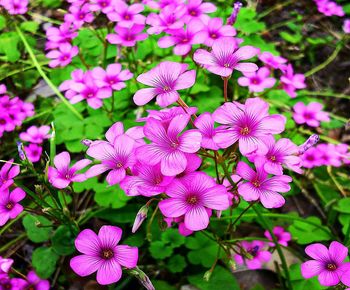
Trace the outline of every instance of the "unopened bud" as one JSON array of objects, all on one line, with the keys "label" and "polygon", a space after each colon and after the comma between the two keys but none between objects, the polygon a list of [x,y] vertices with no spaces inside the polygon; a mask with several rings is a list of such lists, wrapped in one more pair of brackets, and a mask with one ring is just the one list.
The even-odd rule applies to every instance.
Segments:
[{"label": "unopened bud", "polygon": [[133,276],[136,277],[143,286],[144,287],[148,290],[155,290],[155,288],[147,275],[141,270],[137,267],[134,268],[129,270],[128,269],[128,273]]},{"label": "unopened bud", "polygon": [[299,150],[298,154],[301,155],[303,154],[309,149],[313,146],[318,143],[319,139],[319,136],[316,134],[312,134],[306,141],[306,142],[299,146]]},{"label": "unopened bud", "polygon": [[87,147],[91,147],[89,146],[91,145],[93,141],[88,139],[83,139],[81,142],[81,144]]},{"label": "unopened bud", "polygon": [[26,158],[25,154],[23,150],[23,144],[21,142],[17,142],[17,146],[19,157],[21,160],[25,160]]},{"label": "unopened bud", "polygon": [[228,265],[231,270],[231,271],[235,271],[237,269],[237,265],[235,261],[231,259],[228,261]]},{"label": "unopened bud", "polygon": [[40,185],[34,185],[35,191],[37,194],[41,195],[43,192],[43,187]]},{"label": "unopened bud", "polygon": [[206,282],[210,282],[209,281],[212,275],[212,269],[211,269],[207,271],[206,271],[203,276],[203,278]]},{"label": "unopened bud", "polygon": [[139,228],[142,224],[143,222],[147,217],[147,215],[149,207],[146,205],[145,205],[141,207],[136,216],[132,229],[132,233],[135,233]]},{"label": "unopened bud", "polygon": [[235,2],[233,5],[233,9],[232,13],[228,19],[227,20],[227,25],[233,25],[236,21],[239,11],[242,6],[242,3],[240,2]]}]

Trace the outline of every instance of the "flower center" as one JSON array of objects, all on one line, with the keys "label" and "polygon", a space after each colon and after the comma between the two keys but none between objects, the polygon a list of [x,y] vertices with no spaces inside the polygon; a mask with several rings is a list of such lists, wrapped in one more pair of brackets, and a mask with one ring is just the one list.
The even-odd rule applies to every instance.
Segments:
[{"label": "flower center", "polygon": [[68,59],[68,56],[64,55],[66,56],[63,56],[62,60],[65,61]]},{"label": "flower center", "polygon": [[326,267],[328,269],[326,270],[334,271],[338,268],[337,267],[336,265],[332,263],[328,263]]},{"label": "flower center", "polygon": [[217,38],[217,34],[213,33],[212,35],[211,33],[211,38],[217,39],[215,38]]},{"label": "flower center", "polygon": [[242,127],[240,131],[241,135],[248,135],[250,132],[249,128],[247,126],[243,128]]},{"label": "flower center", "polygon": [[129,15],[125,15],[124,18],[126,20],[130,20],[130,16]]},{"label": "flower center", "polygon": [[190,10],[190,15],[195,16],[197,16],[197,12],[193,10],[191,12]]},{"label": "flower center", "polygon": [[6,121],[4,119],[0,119],[0,125],[2,125],[6,124]]},{"label": "flower center", "polygon": [[107,3],[106,2],[102,2],[101,5],[102,7],[106,7],[107,5]]},{"label": "flower center", "polygon": [[184,38],[182,41],[183,43],[187,43],[188,42],[188,38]]},{"label": "flower center", "polygon": [[257,255],[259,248],[259,246],[255,246],[255,247],[249,249],[246,251],[254,257]]},{"label": "flower center", "polygon": [[124,165],[120,162],[117,162],[116,167],[118,168],[122,168],[123,166]]},{"label": "flower center", "polygon": [[106,249],[101,252],[101,256],[102,258],[107,260],[110,259],[114,257],[114,253],[113,251],[109,249]]},{"label": "flower center", "polygon": [[254,79],[253,78],[251,82],[253,83],[251,84],[259,84],[259,80],[255,78]]},{"label": "flower center", "polygon": [[29,290],[36,290],[34,286],[30,286],[26,289]]},{"label": "flower center", "polygon": [[252,183],[254,186],[258,188],[258,186],[259,188],[261,184],[260,183],[258,180],[254,180]]},{"label": "flower center", "polygon": [[84,15],[82,14],[80,14],[79,17],[79,19],[82,19],[80,20],[84,19]]},{"label": "flower center", "polygon": [[14,206],[12,202],[8,202],[6,205],[6,209],[10,210],[13,209]]},{"label": "flower center", "polygon": [[272,161],[276,161],[276,156],[271,156],[270,159]]},{"label": "flower center", "polygon": [[178,143],[174,142],[172,142],[171,145],[172,148],[176,148],[180,145]]},{"label": "flower center", "polygon": [[159,185],[162,181],[162,178],[161,177],[157,177],[155,180],[155,184]]},{"label": "flower center", "polygon": [[89,93],[87,96],[88,98],[92,98],[94,96],[93,93]]},{"label": "flower center", "polygon": [[170,87],[166,85],[166,86],[163,87],[163,90],[167,92],[168,91],[170,91]]},{"label": "flower center", "polygon": [[110,80],[109,83],[110,84],[112,85],[116,82],[114,80]]},{"label": "flower center", "polygon": [[229,68],[230,66],[230,64],[226,63],[225,62],[224,67]]},{"label": "flower center", "polygon": [[190,205],[196,205],[198,202],[198,197],[193,195],[191,195],[187,197],[186,202]]}]

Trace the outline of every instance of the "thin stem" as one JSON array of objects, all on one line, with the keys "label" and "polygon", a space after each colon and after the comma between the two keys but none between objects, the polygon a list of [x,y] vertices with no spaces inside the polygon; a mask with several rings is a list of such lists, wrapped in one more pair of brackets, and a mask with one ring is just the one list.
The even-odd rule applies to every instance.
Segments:
[{"label": "thin stem", "polygon": [[332,172],[332,168],[331,166],[327,166],[327,171],[333,182],[336,186],[343,196],[343,197],[347,197],[347,195],[345,191],[341,185],[336,179]]},{"label": "thin stem", "polygon": [[0,248],[0,253],[4,252],[5,251],[11,247],[12,246],[19,242],[19,241],[27,237],[26,233],[22,233],[22,234],[17,237],[18,238],[13,239],[9,242]]},{"label": "thin stem", "polygon": [[248,207],[243,210],[236,218],[232,223],[231,226],[232,227],[236,224],[247,211],[256,203],[253,202],[251,203],[250,203]]},{"label": "thin stem", "polygon": [[36,57],[33,51],[22,32],[20,28],[15,24],[15,26],[16,30],[28,53],[34,65],[41,76],[53,91],[61,100],[67,107],[70,111],[76,115],[80,120],[84,120],[83,116],[73,107],[71,103],[67,101],[67,100],[61,93],[48,77],[43,70]]},{"label": "thin stem", "polygon": [[227,102],[228,102],[228,78],[226,77],[223,78],[224,82],[224,101]]},{"label": "thin stem", "polygon": [[150,219],[148,224],[147,225],[147,237],[148,241],[151,241],[152,234],[151,233],[151,226],[158,210],[159,208],[159,204],[158,204],[153,213]]}]

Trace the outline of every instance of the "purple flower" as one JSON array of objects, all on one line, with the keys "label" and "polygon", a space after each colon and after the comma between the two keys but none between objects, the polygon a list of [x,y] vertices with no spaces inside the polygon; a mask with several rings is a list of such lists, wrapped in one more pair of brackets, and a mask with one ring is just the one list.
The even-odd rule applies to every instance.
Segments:
[{"label": "purple flower", "polygon": [[85,4],[82,6],[78,6],[72,5],[68,8],[70,13],[65,14],[64,19],[66,23],[71,23],[75,29],[78,29],[84,25],[84,23],[91,23],[94,19],[94,17],[90,10],[90,6],[89,4]]},{"label": "purple flower", "polygon": [[[102,11],[102,13],[106,14],[110,13],[114,11],[116,5],[117,5],[116,1],[112,0],[92,0],[89,6],[90,10],[93,11]],[[119,5],[119,0],[118,3]]]},{"label": "purple flower", "polygon": [[290,64],[286,66],[280,79],[283,85],[283,88],[291,98],[295,98],[296,96],[296,89],[302,89],[306,87],[305,80],[305,76],[302,74],[294,74],[293,68],[291,64]]},{"label": "purple flower", "polygon": [[[345,285],[349,287],[350,287],[350,270],[346,271],[345,271],[343,275],[341,277],[341,282]],[[346,288],[345,290],[350,290],[350,288]]]},{"label": "purple flower", "polygon": [[213,178],[202,172],[198,172],[191,175],[191,178],[185,178],[175,181],[167,188],[166,193],[170,198],[160,201],[159,208],[164,216],[174,218],[184,216],[184,223],[187,229],[194,231],[198,231],[207,228],[209,221],[209,216],[206,209],[223,210],[227,209],[229,206],[226,187],[216,184]]},{"label": "purple flower", "polygon": [[106,171],[110,171],[107,176],[106,180],[109,185],[113,185],[121,182],[125,178],[127,169],[134,165],[136,161],[135,156],[134,148],[135,140],[125,134],[115,137],[114,144],[105,141],[101,141],[97,143],[90,146],[87,151],[87,155],[101,161],[101,164],[95,165],[90,168],[86,173],[86,176],[90,178],[101,174]]},{"label": "purple flower", "polygon": [[56,27],[49,27],[46,31],[46,36],[48,41],[46,43],[45,48],[48,49],[54,49],[58,48],[61,44],[70,43],[78,34],[76,31],[71,28],[71,24],[69,23],[62,23],[58,28]]},{"label": "purple flower", "polygon": [[170,5],[168,5],[161,10],[159,14],[155,13],[150,13],[147,17],[146,24],[151,26],[147,31],[148,34],[154,34],[158,35],[162,32],[168,32],[172,30],[182,29],[184,25],[182,18],[185,12],[185,6],[181,5],[177,6],[173,4]]},{"label": "purple flower", "polygon": [[23,190],[19,188],[15,188],[11,193],[8,188],[7,188],[0,190],[0,226],[3,226],[9,219],[13,219],[17,217],[23,210],[23,206],[19,204],[20,201],[25,198],[26,194]]},{"label": "purple flower", "polygon": [[113,64],[111,64],[107,66],[106,70],[100,67],[97,67],[92,70],[92,76],[94,77],[96,85],[99,87],[108,87],[113,90],[118,91],[126,87],[126,85],[124,81],[131,79],[134,75],[128,70],[122,70],[122,68],[121,64],[117,63]]},{"label": "purple flower", "polygon": [[79,54],[79,50],[77,46],[73,46],[73,47],[68,43],[62,43],[64,44],[60,44],[57,50],[53,50],[46,54],[46,57],[52,59],[49,64],[50,67],[53,68],[58,66],[63,67],[67,66],[72,60],[72,58]]},{"label": "purple flower", "polygon": [[2,5],[7,11],[9,14],[14,15],[24,14],[27,12],[28,8],[29,1],[27,0],[4,0],[0,1],[0,6]]},{"label": "purple flower", "polygon": [[34,126],[32,126],[28,128],[26,132],[22,132],[19,136],[21,140],[33,143],[40,144],[46,139],[50,138],[50,134],[48,134],[50,130],[50,126],[42,126],[38,127]]},{"label": "purple flower", "polygon": [[184,20],[187,24],[190,21],[194,19],[198,19],[202,21],[209,18],[209,16],[205,14],[216,12],[215,11],[217,10],[216,6],[212,3],[208,2],[204,2],[201,0],[188,0],[186,6],[187,10],[187,14],[185,15]]},{"label": "purple flower", "polygon": [[259,68],[253,63],[241,63],[240,61],[252,58],[258,53],[257,49],[251,46],[245,46],[238,48],[237,44],[235,39],[230,37],[224,37],[214,42],[211,53],[206,50],[202,49],[196,50],[193,57],[196,62],[200,64],[205,66],[209,71],[215,74],[219,75],[223,77],[230,77],[234,69],[242,72],[254,72]]},{"label": "purple flower", "polygon": [[136,42],[144,40],[148,37],[147,33],[142,33],[143,29],[144,29],[145,25],[141,24],[133,24],[132,26],[128,27],[124,27],[117,25],[115,29],[116,34],[108,34],[107,37],[108,42],[122,46],[128,47],[132,47],[136,45]]},{"label": "purple flower", "polygon": [[147,218],[147,215],[149,207],[147,204],[140,208],[140,209],[137,214],[133,224],[132,231],[132,233],[135,233],[139,228],[142,224],[145,219]]},{"label": "purple flower", "polygon": [[318,143],[320,138],[317,134],[314,134],[310,136],[303,144],[299,146],[299,150],[298,154],[300,155],[303,154],[312,147]]},{"label": "purple flower", "polygon": [[202,137],[198,130],[188,130],[182,134],[181,133],[186,127],[190,119],[189,115],[178,115],[172,119],[167,129],[164,128],[161,121],[151,118],[149,119],[144,127],[144,135],[153,143],[144,145],[136,149],[137,158],[141,161],[150,165],[155,165],[159,163],[161,164],[161,171],[163,175],[170,176],[174,176],[183,172],[187,165],[186,153],[194,153],[199,150]]},{"label": "purple flower", "polygon": [[175,102],[179,99],[179,93],[176,91],[191,87],[195,83],[196,73],[194,70],[186,71],[188,67],[188,64],[184,64],[166,61],[159,64],[159,65],[149,71],[138,76],[137,81],[146,85],[151,86],[151,88],[146,88],[138,90],[135,94],[133,98],[136,105],[141,106],[146,104],[156,96],[157,96],[157,104],[162,107],[165,107]]},{"label": "purple flower", "polygon": [[2,95],[6,94],[7,90],[6,85],[2,84],[0,84],[0,95]]},{"label": "purple flower", "polygon": [[139,3],[133,4],[129,6],[123,1],[121,1],[117,0],[115,4],[114,5],[114,10],[108,13],[107,16],[111,21],[118,22],[118,26],[125,27],[129,28],[135,24],[142,25],[146,24],[145,23],[146,17],[140,14],[138,14],[144,10],[144,5]]},{"label": "purple flower", "polygon": [[238,84],[241,86],[248,86],[249,91],[252,92],[262,92],[266,89],[268,88],[272,88],[275,84],[276,80],[272,77],[268,77],[270,76],[270,71],[267,67],[262,67],[258,70],[259,71],[247,73],[249,72],[244,72],[244,77],[242,77],[238,78]]},{"label": "purple flower", "polygon": [[241,161],[237,166],[236,173],[249,182],[242,182],[238,184],[238,193],[242,196],[244,200],[249,201],[254,201],[259,200],[265,208],[278,208],[284,205],[285,199],[279,193],[284,193],[290,191],[291,187],[288,183],[292,181],[292,177],[285,175],[280,175],[269,178],[268,175],[264,169],[264,162],[255,162],[256,172],[250,167],[245,163]]},{"label": "purple flower", "polygon": [[1,167],[0,172],[0,190],[3,190],[11,186],[14,182],[14,180],[13,180],[20,172],[20,168],[18,165],[14,165],[13,167],[13,159],[12,159],[8,161]]},{"label": "purple flower", "polygon": [[269,52],[264,52],[260,54],[259,53],[258,59],[263,62],[268,68],[279,69],[285,68],[285,64],[287,61],[288,60],[280,56],[276,56],[272,54]]},{"label": "purple flower", "polygon": [[265,137],[262,139],[268,150],[265,154],[261,154],[258,152],[247,158],[252,162],[258,159],[262,160],[264,164],[264,169],[267,173],[275,175],[283,175],[283,169],[282,165],[284,165],[288,168],[298,173],[302,173],[302,170],[300,168],[302,165],[301,157],[297,156],[299,152],[299,149],[290,139],[282,138],[277,141],[275,139],[272,135]]},{"label": "purple flower", "polygon": [[328,250],[324,245],[318,243],[307,246],[305,250],[306,254],[313,259],[305,262],[301,265],[301,271],[302,275],[306,280],[317,275],[319,283],[323,286],[334,286],[338,284],[343,273],[350,270],[350,263],[343,263],[348,254],[348,248],[336,241],[333,241],[330,245]]},{"label": "purple flower", "polygon": [[[278,244],[279,244],[286,247],[288,246],[288,242],[291,241],[292,237],[290,233],[285,231],[283,227],[279,226],[275,226],[272,231],[277,240]],[[273,241],[272,237],[269,231],[266,230],[264,234],[267,239],[271,241]],[[270,245],[268,246],[275,247],[275,243],[273,242],[272,242],[268,244]]]},{"label": "purple flower", "polygon": [[201,146],[202,147],[206,149],[218,150],[219,146],[214,142],[213,138],[215,135],[218,129],[214,127],[214,120],[210,113],[207,112],[200,115],[200,116],[195,119],[194,124],[199,130],[202,135],[202,139]]},{"label": "purple flower", "polygon": [[329,122],[330,121],[329,114],[326,112],[322,111],[323,107],[322,103],[312,102],[307,105],[301,102],[297,102],[293,107],[294,112],[293,117],[293,118],[297,124],[306,124],[311,127],[317,127],[319,126],[321,121],[325,122]]},{"label": "purple flower", "polygon": [[336,2],[328,0],[314,0],[315,1],[318,9],[318,11],[326,16],[337,16],[342,17],[346,14],[345,13],[343,9],[342,6],[338,5]]},{"label": "purple flower", "polygon": [[38,290],[49,290],[50,288],[50,284],[48,280],[44,280],[39,277],[34,271],[30,271],[27,275],[27,280],[25,284],[23,289]]},{"label": "purple flower", "polygon": [[346,19],[344,22],[343,27],[344,32],[348,34],[350,34],[350,19]]},{"label": "purple flower", "polygon": [[55,187],[61,189],[65,188],[72,182],[82,182],[86,180],[85,174],[77,174],[76,172],[83,169],[91,163],[91,160],[83,159],[77,162],[71,167],[70,166],[71,160],[70,156],[68,152],[64,151],[54,157],[54,163],[55,167],[48,167],[48,179],[51,184]]},{"label": "purple flower", "polygon": [[122,266],[130,269],[136,267],[138,259],[138,250],[136,247],[132,247],[125,245],[118,245],[122,235],[122,230],[118,227],[105,225],[100,228],[98,235],[96,235],[91,229],[86,229],[79,233],[75,241],[75,245],[78,251],[82,253],[82,254],[71,259],[70,265],[74,272],[83,277],[88,276],[97,271],[97,282],[102,285],[107,285],[119,281],[122,275]]},{"label": "purple flower", "polygon": [[34,163],[39,161],[41,157],[42,151],[43,150],[42,147],[36,144],[29,144],[28,146],[24,146],[24,150],[29,161]]},{"label": "purple flower", "polygon": [[3,273],[8,273],[14,261],[12,260],[14,259],[4,258],[0,256],[0,275],[5,274]]},{"label": "purple flower", "polygon": [[233,5],[233,9],[232,14],[228,17],[227,21],[227,25],[231,25],[235,24],[238,14],[243,4],[240,2],[235,2]]},{"label": "purple flower", "polygon": [[204,43],[206,39],[206,35],[200,32],[204,26],[202,22],[198,20],[192,20],[187,24],[185,28],[176,29],[168,31],[171,36],[164,36],[158,40],[158,46],[161,48],[166,48],[174,46],[173,52],[177,55],[183,56],[188,54],[192,50],[192,45]]},{"label": "purple flower", "polygon": [[234,258],[238,265],[242,265],[245,263],[248,268],[248,269],[253,270],[260,269],[262,268],[262,264],[265,263],[269,262],[272,256],[270,252],[263,249],[265,245],[264,242],[260,241],[255,241],[249,242],[243,241],[240,243],[241,247],[251,256],[249,258],[245,258],[244,255],[240,255],[236,254]]},{"label": "purple flower", "polygon": [[322,162],[320,158],[318,149],[314,148],[316,147],[312,147],[310,148],[300,156],[302,160],[302,166],[306,168],[312,168],[317,166],[321,166]]},{"label": "purple flower", "polygon": [[231,26],[227,25],[223,25],[223,22],[221,18],[209,18],[211,19],[204,20],[204,24],[205,24],[203,28],[199,33],[198,38],[203,39],[204,39],[204,44],[207,46],[211,47],[214,43],[216,41],[224,37],[231,37],[236,35],[236,30]]},{"label": "purple flower", "polygon": [[283,115],[268,115],[269,104],[259,98],[250,98],[246,100],[245,105],[235,102],[227,102],[216,110],[213,114],[213,119],[218,123],[225,125],[222,129],[218,129],[216,134],[214,137],[214,141],[222,148],[226,148],[239,141],[239,149],[242,154],[246,155],[255,151],[259,148],[260,150],[264,151],[263,148],[267,150],[266,145],[262,142],[262,137],[274,134],[278,134],[284,131],[286,119]]},{"label": "purple flower", "polygon": [[132,171],[133,176],[127,176],[120,184],[120,186],[125,192],[128,196],[132,196],[141,195],[149,197],[163,193],[168,185],[173,181],[173,177],[165,176],[161,173],[161,168],[160,164],[155,165],[153,166],[138,162],[133,166]]}]

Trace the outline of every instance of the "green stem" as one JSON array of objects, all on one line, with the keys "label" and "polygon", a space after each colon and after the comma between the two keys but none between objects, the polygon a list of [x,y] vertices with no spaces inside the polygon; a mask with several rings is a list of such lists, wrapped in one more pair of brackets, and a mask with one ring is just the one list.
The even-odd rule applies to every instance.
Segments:
[{"label": "green stem", "polygon": [[61,100],[67,107],[70,111],[76,115],[80,120],[84,120],[83,116],[73,107],[71,103],[67,101],[67,100],[61,93],[58,89],[52,82],[47,75],[46,75],[38,61],[32,49],[28,43],[24,35],[19,27],[15,24],[15,27],[18,34],[25,47],[25,48],[37,70],[41,76],[53,91]]},{"label": "green stem", "polygon": [[0,236],[5,232],[16,222],[20,219],[24,217],[26,214],[26,212],[23,212],[15,218],[11,220],[3,226],[0,230]]},{"label": "green stem", "polygon": [[21,240],[27,237],[26,233],[23,233],[16,238],[12,240],[0,248],[0,253],[4,252],[5,251],[11,247],[12,246],[16,244]]},{"label": "green stem", "polygon": [[253,207],[259,219],[270,234],[274,243],[278,254],[281,260],[282,266],[283,269],[285,273],[286,283],[287,289],[293,290],[293,287],[291,281],[287,263],[285,257],[276,237],[271,227],[271,222],[267,219],[263,215],[260,210],[257,206]]},{"label": "green stem", "polygon": [[313,96],[321,96],[328,97],[341,98],[350,100],[350,96],[348,95],[336,93],[331,92],[327,92],[311,91],[303,90],[298,93]]},{"label": "green stem", "polygon": [[252,202],[251,204],[240,213],[232,223],[231,226],[232,227],[236,224],[247,211],[256,203]]},{"label": "green stem", "polygon": [[328,66],[331,62],[333,62],[339,53],[342,48],[342,42],[339,42],[336,47],[332,54],[328,57],[328,59],[314,68],[303,74],[307,77],[308,77],[314,74]]}]

